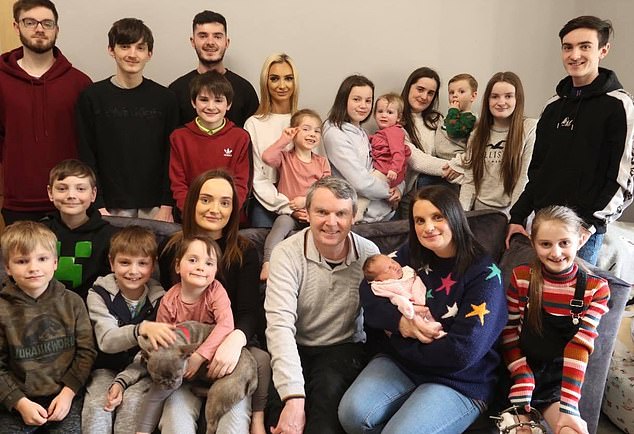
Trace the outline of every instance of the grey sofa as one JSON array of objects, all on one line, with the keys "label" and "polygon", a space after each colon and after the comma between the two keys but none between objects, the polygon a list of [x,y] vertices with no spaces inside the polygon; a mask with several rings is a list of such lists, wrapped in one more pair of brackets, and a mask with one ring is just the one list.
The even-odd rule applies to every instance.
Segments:
[{"label": "grey sofa", "polygon": [[[602,319],[599,326],[599,336],[595,344],[595,351],[591,355],[580,401],[580,409],[582,416],[587,422],[590,433],[596,432],[605,383],[616,336],[630,288],[628,284],[605,271],[591,267],[591,271],[609,280],[611,295],[609,303],[610,310]],[[504,244],[506,229],[506,217],[497,211],[474,211],[467,214],[470,225],[476,237],[493,257],[497,259],[503,272],[505,286],[508,282],[511,271],[515,266],[531,260],[533,253],[528,240],[522,236],[515,236],[512,240],[510,249],[506,250]],[[379,223],[355,225],[353,231],[375,242],[382,253],[388,253],[398,248],[408,239],[408,221],[396,221]],[[159,243],[180,229],[180,225],[149,220],[120,217],[104,217],[112,224],[119,227],[137,224],[153,229]],[[240,233],[256,244],[261,255],[265,238],[268,232],[264,229],[245,229]],[[472,433],[481,433],[496,432],[493,426],[486,417],[482,417],[467,432]],[[4,277],[4,267],[0,267],[0,277]]]},{"label": "grey sofa", "polygon": [[[590,434],[596,432],[605,383],[616,336],[630,288],[628,284],[607,272],[594,267],[590,267],[593,272],[607,279],[611,290],[611,297],[609,303],[610,310],[602,319],[599,326],[599,336],[595,344],[595,351],[591,355],[580,401],[580,409],[582,416],[587,422]],[[467,214],[470,225],[476,237],[499,263],[504,275],[504,284],[508,284],[511,271],[515,266],[530,261],[533,257],[533,251],[527,239],[519,234],[512,239],[510,249],[505,249],[506,218],[503,214],[493,211],[474,211]],[[375,242],[383,254],[399,248],[408,238],[408,221],[394,221],[381,223],[354,225],[353,231]],[[146,220],[117,217],[106,217],[115,226],[126,226],[130,224],[139,224],[150,227],[156,234],[159,242],[180,229],[179,225]],[[255,243],[261,253],[266,235],[269,231],[262,229],[245,229],[240,232]],[[468,432],[475,433],[496,432],[493,426],[487,418],[483,417],[472,426]]]}]

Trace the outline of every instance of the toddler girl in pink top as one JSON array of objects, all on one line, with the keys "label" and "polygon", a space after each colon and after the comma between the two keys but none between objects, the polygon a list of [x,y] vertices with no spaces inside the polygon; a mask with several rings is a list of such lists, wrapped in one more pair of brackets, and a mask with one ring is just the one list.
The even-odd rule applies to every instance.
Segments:
[{"label": "toddler girl in pink top", "polygon": [[[404,104],[402,98],[394,92],[380,96],[376,101],[374,111],[375,120],[379,129],[375,134],[370,137],[372,164],[374,169],[373,176],[388,182],[390,187],[395,187],[403,182],[407,166],[407,161],[411,154],[409,147],[405,145],[405,131],[401,125]],[[356,222],[361,219],[369,203],[368,199],[359,197]]]},{"label": "toddler girl in pink top", "polygon": [[[296,112],[291,118],[291,127],[284,130],[280,138],[272,145],[262,153],[262,160],[270,166],[278,170],[279,178],[277,189],[288,198],[290,207],[294,212],[290,215],[278,215],[265,242],[263,264],[260,278],[265,281],[268,277],[268,263],[272,249],[292,231],[307,225],[307,213],[305,207],[307,189],[315,182],[325,176],[331,175],[330,165],[326,158],[312,151],[320,144],[322,119],[314,110],[304,109]],[[293,148],[287,149],[292,142]]]},{"label": "toddler girl in pink top", "polygon": [[[180,276],[181,281],[172,287],[161,300],[157,313],[157,322],[174,324],[190,320],[215,325],[208,337],[189,357],[183,379],[191,379],[203,364],[213,359],[215,352],[224,339],[234,328],[233,317],[228,296],[224,287],[215,278],[217,270],[220,250],[215,241],[203,234],[183,239],[179,249],[176,262],[176,271]],[[174,395],[175,390],[163,390],[153,385],[146,396],[137,426],[137,433],[149,433],[153,431],[158,421],[164,401],[175,396],[179,404],[169,406],[179,408],[180,418],[189,413],[194,420],[190,423],[195,426],[201,403],[189,390]],[[164,414],[163,418],[173,416]]]}]

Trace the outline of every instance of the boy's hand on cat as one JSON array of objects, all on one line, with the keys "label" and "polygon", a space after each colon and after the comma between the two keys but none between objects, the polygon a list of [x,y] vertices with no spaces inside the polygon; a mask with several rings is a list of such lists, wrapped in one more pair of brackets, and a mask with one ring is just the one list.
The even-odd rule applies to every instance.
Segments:
[{"label": "boy's hand on cat", "polygon": [[176,341],[176,335],[174,332],[175,325],[165,323],[150,321],[143,321],[139,327],[139,333],[148,339],[155,350],[157,350],[159,346],[168,347]]},{"label": "boy's hand on cat", "polygon": [[124,389],[119,383],[115,383],[110,386],[107,393],[106,404],[103,409],[108,412],[112,412],[121,404],[123,396]]},{"label": "boy's hand on cat", "polygon": [[20,414],[23,420],[26,425],[35,426],[40,426],[47,422],[48,413],[42,406],[32,401],[25,397],[23,397],[17,401],[14,407]]},{"label": "boy's hand on cat", "polygon": [[75,392],[67,386],[64,386],[57,396],[53,399],[48,409],[48,421],[60,421],[64,419],[67,415],[71,407]]},{"label": "boy's hand on cat", "polygon": [[395,171],[391,170],[390,169],[386,175],[386,176],[389,181],[395,181],[397,177],[397,173]]},{"label": "boy's hand on cat", "polygon": [[196,352],[194,352],[189,358],[187,362],[187,367],[183,376],[186,379],[190,379],[197,373],[201,366],[206,360],[203,356]]},{"label": "boy's hand on cat", "polygon": [[279,418],[277,426],[271,428],[271,434],[299,434],[303,433],[305,422],[305,412],[304,408],[305,402],[305,398],[294,398],[292,399],[288,399],[285,403]]},{"label": "boy's hand on cat", "polygon": [[214,356],[210,363],[209,362],[208,374],[210,378],[215,379],[221,378],[233,372],[238,362],[241,352],[242,347],[246,344],[246,337],[242,331],[238,330],[234,330],[228,335],[225,338],[216,351]]}]

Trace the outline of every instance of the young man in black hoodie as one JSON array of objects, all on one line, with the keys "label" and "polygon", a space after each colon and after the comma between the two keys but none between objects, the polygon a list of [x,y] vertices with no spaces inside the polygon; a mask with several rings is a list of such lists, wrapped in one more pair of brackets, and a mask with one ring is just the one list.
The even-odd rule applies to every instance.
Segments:
[{"label": "young man in black hoodie", "polygon": [[634,103],[631,95],[623,89],[614,72],[599,66],[599,62],[606,57],[610,49],[609,38],[613,30],[611,23],[593,16],[580,16],[569,21],[559,32],[563,64],[568,74],[556,87],[557,94],[548,101],[537,126],[536,139],[532,158],[528,173],[529,181],[523,193],[510,211],[511,217],[506,246],[514,233],[527,234],[523,224],[532,212],[549,205],[563,205],[573,208],[584,221],[584,245],[578,256],[595,265],[608,223],[617,219],[632,201],[634,168],[633,144],[634,136]]},{"label": "young man in black hoodie", "polygon": [[99,276],[107,275],[110,271],[108,256],[110,241],[117,229],[101,218],[101,214],[93,205],[97,192],[95,175],[91,168],[83,162],[71,159],[60,162],[50,172],[49,183],[47,187],[49,198],[57,210],[42,222],[54,232],[58,240],[58,266],[54,277],[69,289],[77,293],[86,301],[88,290]]}]

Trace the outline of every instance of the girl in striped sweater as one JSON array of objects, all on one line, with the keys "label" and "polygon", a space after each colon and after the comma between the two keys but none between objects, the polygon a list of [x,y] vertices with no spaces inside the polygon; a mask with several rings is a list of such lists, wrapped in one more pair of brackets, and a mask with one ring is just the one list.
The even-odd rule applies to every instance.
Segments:
[{"label": "girl in striped sweater", "polygon": [[588,434],[585,421],[580,416],[578,405],[589,356],[593,350],[599,321],[602,315],[608,311],[609,287],[604,279],[588,274],[576,260],[577,251],[586,240],[581,234],[581,220],[571,209],[561,206],[551,206],[538,211],[532,225],[531,241],[538,257],[534,264],[516,267],[513,271],[507,294],[509,321],[503,332],[503,353],[511,378],[509,399],[513,405],[524,406],[527,410],[532,406],[543,412],[544,418],[554,432],[560,434]]}]

